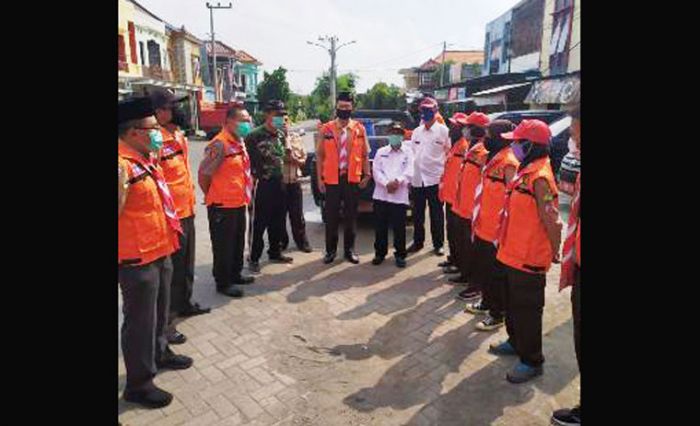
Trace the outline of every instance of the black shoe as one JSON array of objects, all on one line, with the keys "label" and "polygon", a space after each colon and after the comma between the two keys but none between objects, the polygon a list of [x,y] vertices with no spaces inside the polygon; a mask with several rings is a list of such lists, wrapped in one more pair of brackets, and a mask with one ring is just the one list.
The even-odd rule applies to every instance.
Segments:
[{"label": "black shoe", "polygon": [[433,253],[437,256],[444,256],[445,253],[443,248],[441,247],[436,247],[438,248],[434,248]]},{"label": "black shoe", "polygon": [[237,288],[233,285],[230,285],[232,286],[221,288],[217,288],[217,292],[233,298],[241,298],[243,295],[243,291]]},{"label": "black shoe", "polygon": [[300,251],[305,253],[309,253],[313,252],[313,250],[311,246],[308,243],[304,245],[297,248],[300,250]]},{"label": "black shoe", "polygon": [[167,335],[167,340],[169,344],[175,345],[184,344],[187,340],[186,336],[176,330]]},{"label": "black shoe", "polygon": [[166,369],[179,370],[186,369],[191,367],[193,363],[193,359],[187,356],[183,355],[179,355],[172,352],[170,348],[166,348],[164,353],[159,360],[156,361],[156,365],[158,369]]},{"label": "black shoe", "polygon": [[551,420],[554,425],[560,425],[564,426],[575,425],[581,425],[581,414],[580,405],[571,409],[561,409],[554,412],[552,416]]},{"label": "black shoe", "polygon": [[384,256],[375,256],[372,261],[371,263],[374,265],[379,265],[384,262],[385,258]]},{"label": "black shoe", "polygon": [[193,304],[190,304],[183,310],[179,313],[179,316],[188,317],[200,315],[209,313],[211,310],[211,308],[202,308],[196,303]]},{"label": "black shoe", "polygon": [[446,274],[452,274],[459,273],[460,271],[458,267],[451,265],[444,268],[443,269],[443,273]]},{"label": "black shoe", "polygon": [[401,268],[405,268],[407,263],[405,259],[406,258],[399,257],[395,257],[395,263],[397,267]]},{"label": "black shoe", "polygon": [[329,264],[333,262],[336,256],[336,254],[334,253],[326,253],[323,259],[323,263],[325,264]]},{"label": "black shoe", "polygon": [[252,273],[259,273],[260,271],[260,266],[258,261],[249,261],[248,264],[248,270]]},{"label": "black shoe", "polygon": [[460,275],[453,277],[448,279],[449,282],[459,284],[465,284],[468,282],[467,278],[460,274]]},{"label": "black shoe", "polygon": [[417,244],[414,242],[407,248],[407,252],[410,253],[414,253],[419,251],[423,249],[423,244]]},{"label": "black shoe", "polygon": [[253,283],[256,279],[252,276],[250,276],[238,275],[231,280],[232,284],[244,285],[248,285]]},{"label": "black shoe", "polygon": [[160,408],[168,406],[172,401],[173,395],[154,386],[152,388],[145,390],[131,391],[125,390],[123,394],[123,398],[125,401],[141,405],[150,408]]},{"label": "black shoe", "polygon": [[468,288],[462,291],[457,295],[457,299],[464,301],[471,301],[480,297],[481,296],[481,292],[474,289],[475,288],[468,287]]},{"label": "black shoe", "polygon": [[446,268],[452,266],[453,266],[453,264],[451,260],[449,259],[442,262],[440,262],[437,266],[442,268]]},{"label": "black shoe", "polygon": [[345,257],[346,260],[354,264],[359,264],[359,258],[356,254],[351,251],[347,252],[346,252],[344,257]]},{"label": "black shoe", "polygon": [[272,256],[269,258],[271,263],[286,264],[292,263],[293,262],[293,258],[279,254],[280,255]]}]

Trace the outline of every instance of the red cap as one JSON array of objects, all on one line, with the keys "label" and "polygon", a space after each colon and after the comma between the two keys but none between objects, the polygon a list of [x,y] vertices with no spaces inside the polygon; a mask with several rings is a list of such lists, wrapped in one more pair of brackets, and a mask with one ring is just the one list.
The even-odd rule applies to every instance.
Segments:
[{"label": "red cap", "polygon": [[437,109],[438,107],[437,101],[431,98],[425,98],[420,104],[420,108],[424,108]]},{"label": "red cap", "polygon": [[467,120],[468,118],[467,114],[460,112],[456,112],[452,117],[448,119],[451,124],[464,126],[469,123],[468,122]]},{"label": "red cap", "polygon": [[510,140],[525,140],[544,145],[549,145],[551,137],[551,131],[548,125],[540,120],[531,119],[524,120],[511,132],[501,134],[502,138]]},{"label": "red cap", "polygon": [[490,118],[489,120],[488,116],[483,113],[479,112],[474,112],[468,116],[467,120],[467,124],[476,125],[482,127],[486,127],[490,122]]}]

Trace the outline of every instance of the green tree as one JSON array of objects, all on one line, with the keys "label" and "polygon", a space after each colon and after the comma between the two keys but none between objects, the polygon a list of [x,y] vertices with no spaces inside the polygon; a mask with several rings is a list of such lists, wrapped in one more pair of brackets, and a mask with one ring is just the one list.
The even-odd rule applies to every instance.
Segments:
[{"label": "green tree", "polygon": [[[455,62],[452,60],[447,60],[444,64],[440,64],[437,69],[433,73],[433,80],[437,85],[438,87],[455,82],[450,82],[450,68]],[[441,81],[441,75],[444,68],[444,72],[443,81]]]},{"label": "green tree", "polygon": [[[303,103],[306,116],[310,118],[317,118],[323,121],[327,121],[331,119],[335,106],[334,102],[330,102],[330,76],[328,72],[325,72],[317,78],[315,86],[311,93]],[[336,82],[336,93],[343,91],[348,91],[355,93],[357,82],[359,78],[354,74],[350,73],[339,75]]]},{"label": "green tree", "polygon": [[402,110],[406,108],[405,97],[400,88],[394,85],[388,85],[383,82],[379,82],[366,92],[366,93],[358,95],[358,108],[367,109],[397,109]]},{"label": "green tree", "polygon": [[283,67],[279,67],[271,73],[264,72],[263,79],[258,85],[257,90],[257,96],[262,106],[270,100],[281,100],[286,104],[289,100],[291,92],[286,77],[287,70]]}]

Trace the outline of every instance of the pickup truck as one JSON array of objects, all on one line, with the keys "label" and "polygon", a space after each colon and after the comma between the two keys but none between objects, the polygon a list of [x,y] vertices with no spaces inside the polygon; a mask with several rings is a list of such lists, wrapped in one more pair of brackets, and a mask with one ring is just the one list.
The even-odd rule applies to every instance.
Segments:
[{"label": "pickup truck", "polygon": [[[352,118],[362,123],[365,127],[370,147],[369,161],[371,166],[375,155],[378,149],[388,144],[388,130],[393,121],[397,121],[402,123],[405,129],[414,129],[416,124],[411,116],[407,111],[393,110],[357,110],[352,113]],[[322,219],[325,224],[325,210],[324,206],[325,198],[318,188],[317,174],[315,153],[309,153],[307,156],[306,169],[304,174],[310,176],[311,186],[315,204],[320,207]],[[372,197],[374,190],[374,183],[371,178],[368,184],[360,194],[360,200],[358,204],[358,213],[371,213],[373,210],[373,204]]]}]

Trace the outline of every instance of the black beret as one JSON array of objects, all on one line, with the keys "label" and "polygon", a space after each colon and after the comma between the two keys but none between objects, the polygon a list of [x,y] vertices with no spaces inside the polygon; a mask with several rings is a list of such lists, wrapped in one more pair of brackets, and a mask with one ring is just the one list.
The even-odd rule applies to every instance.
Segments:
[{"label": "black beret", "polygon": [[118,106],[118,124],[121,124],[131,120],[135,120],[145,118],[154,115],[154,111],[151,100],[146,97],[137,97],[119,101]]},{"label": "black beret", "polygon": [[264,112],[268,112],[275,111],[280,112],[283,114],[287,114],[284,103],[282,101],[278,100],[271,100],[266,103],[266,104],[264,108]]},{"label": "black beret", "polygon": [[171,90],[160,88],[156,88],[150,93],[150,97],[154,109],[164,108],[171,107],[176,103],[186,100],[187,96],[175,96]]}]

